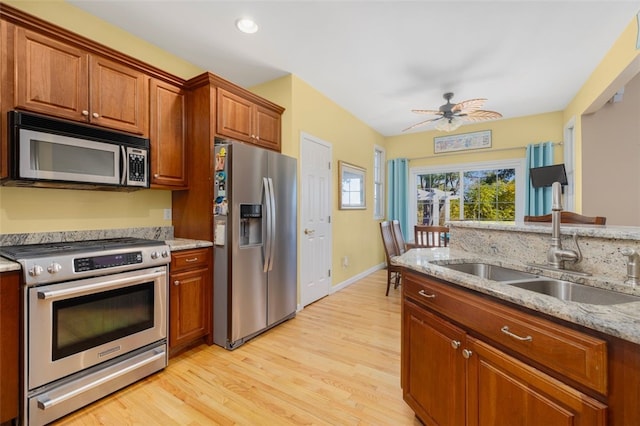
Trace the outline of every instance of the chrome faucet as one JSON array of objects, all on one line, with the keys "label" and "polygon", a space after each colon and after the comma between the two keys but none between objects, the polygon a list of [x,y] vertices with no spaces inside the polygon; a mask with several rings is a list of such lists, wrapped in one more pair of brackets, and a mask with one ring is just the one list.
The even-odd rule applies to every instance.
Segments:
[{"label": "chrome faucet", "polygon": [[626,248],[621,251],[623,255],[628,257],[627,262],[627,280],[624,282],[634,287],[640,283],[640,254],[635,250],[630,248]]},{"label": "chrome faucet", "polygon": [[582,255],[578,244],[577,233],[573,233],[573,239],[576,245],[577,250],[562,249],[560,226],[562,206],[561,197],[561,184],[555,181],[552,185],[552,232],[551,245],[547,253],[547,260],[550,267],[557,269],[564,269],[565,260],[574,263],[579,263],[582,259]]}]

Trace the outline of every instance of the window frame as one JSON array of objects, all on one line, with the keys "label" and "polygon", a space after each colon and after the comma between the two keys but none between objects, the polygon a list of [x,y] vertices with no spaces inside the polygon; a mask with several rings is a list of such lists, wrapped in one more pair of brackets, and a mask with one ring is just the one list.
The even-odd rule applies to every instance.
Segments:
[{"label": "window frame", "polygon": [[525,189],[525,158],[517,159],[494,160],[481,162],[461,163],[456,163],[445,165],[411,167],[409,171],[409,184],[407,197],[409,201],[410,228],[413,228],[417,223],[417,197],[414,191],[418,186],[417,175],[442,173],[451,172],[461,172],[511,168],[515,170],[516,197],[515,204],[515,215],[516,221],[522,221],[524,217]]},{"label": "window frame", "polygon": [[[372,175],[373,183],[373,216],[374,220],[383,220],[385,217],[385,199],[386,155],[386,150],[382,147],[374,144],[373,167],[373,171]],[[376,166],[376,161],[379,157],[379,170]],[[375,197],[378,193],[379,198]],[[379,186],[380,190],[378,192],[377,190]]]}]

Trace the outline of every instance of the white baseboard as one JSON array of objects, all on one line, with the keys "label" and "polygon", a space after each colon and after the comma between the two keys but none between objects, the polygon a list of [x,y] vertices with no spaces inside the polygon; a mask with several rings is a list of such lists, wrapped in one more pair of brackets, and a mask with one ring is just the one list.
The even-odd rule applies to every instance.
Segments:
[{"label": "white baseboard", "polygon": [[[329,292],[329,296],[330,295],[345,288],[359,280],[373,273],[386,267],[386,263],[381,263],[350,278],[346,280],[335,286],[332,286]],[[297,306],[296,312],[299,312],[305,308],[299,303]]]},{"label": "white baseboard", "polygon": [[373,273],[386,267],[386,263],[381,263],[350,278],[346,280],[335,286],[332,286],[329,294],[332,294],[343,289],[357,281]]}]

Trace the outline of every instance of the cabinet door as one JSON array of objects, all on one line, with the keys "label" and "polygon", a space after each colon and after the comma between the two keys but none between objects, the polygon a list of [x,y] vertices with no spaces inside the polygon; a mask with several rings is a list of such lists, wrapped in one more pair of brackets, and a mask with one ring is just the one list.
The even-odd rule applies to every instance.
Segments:
[{"label": "cabinet door", "polygon": [[186,135],[186,119],[185,92],[180,88],[158,80],[150,79],[150,124],[151,184],[159,186],[177,188],[186,188],[187,184],[186,161],[187,156]]},{"label": "cabinet door", "polygon": [[149,99],[147,85],[148,77],[141,72],[101,57],[93,55],[91,59],[90,70],[91,96],[90,121],[95,124],[137,134],[146,135],[148,126],[147,111]]},{"label": "cabinet door", "polygon": [[19,328],[20,314],[20,273],[17,271],[0,274],[0,378],[0,424],[17,417],[19,404],[18,397],[20,393],[18,377],[20,345],[20,332]]},{"label": "cabinet door", "polygon": [[465,333],[461,330],[433,314],[405,301],[403,313],[402,373],[403,398],[426,425],[462,425],[465,421],[465,361],[461,354],[465,339]]},{"label": "cabinet door", "polygon": [[16,107],[78,121],[87,121],[89,112],[88,53],[84,51],[23,28],[16,27],[16,46],[15,55],[16,79],[15,86]]},{"label": "cabinet door", "polygon": [[208,314],[209,310],[207,303],[209,299],[211,283],[209,276],[212,272],[208,269],[198,269],[172,274],[170,278],[170,323],[169,344],[170,348],[182,346],[208,334],[211,327]]},{"label": "cabinet door", "polygon": [[278,113],[258,105],[256,108],[256,143],[266,148],[281,152],[281,115]]},{"label": "cabinet door", "polygon": [[255,107],[253,103],[235,94],[220,88],[217,88],[217,126],[216,133],[236,140],[254,143],[255,134],[253,121],[253,110]]},{"label": "cabinet door", "polygon": [[569,386],[505,354],[491,346],[468,336],[466,347],[472,351],[468,366],[468,409],[467,424],[471,426],[508,425],[534,426],[539,425],[551,426],[582,425],[597,426],[606,424],[606,406]]}]

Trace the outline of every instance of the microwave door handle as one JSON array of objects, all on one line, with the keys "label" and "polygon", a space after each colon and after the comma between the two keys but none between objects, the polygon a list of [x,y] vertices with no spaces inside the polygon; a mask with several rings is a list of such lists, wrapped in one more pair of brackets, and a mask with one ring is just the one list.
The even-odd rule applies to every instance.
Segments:
[{"label": "microwave door handle", "polygon": [[126,150],[125,146],[120,146],[121,151],[120,168],[121,172],[121,176],[120,181],[121,185],[125,185],[126,183],[126,179],[129,173],[128,170],[128,163],[126,154]]}]

